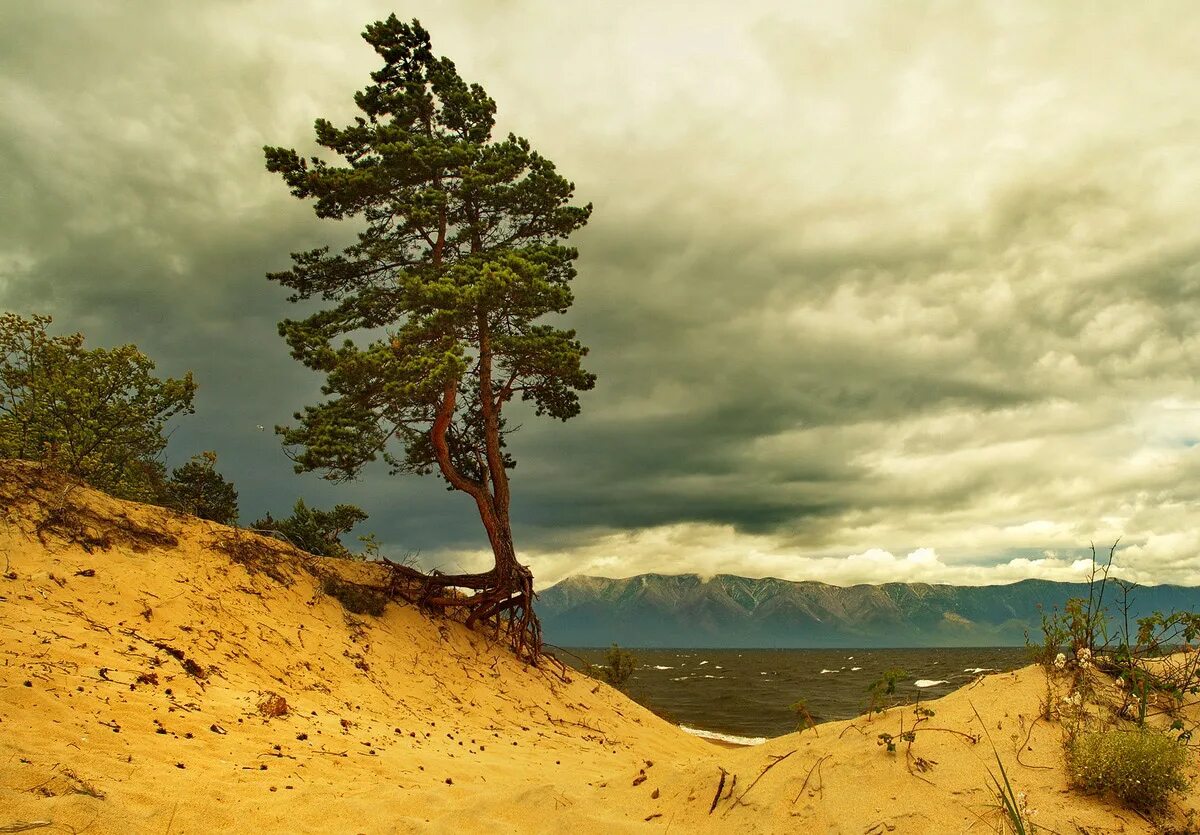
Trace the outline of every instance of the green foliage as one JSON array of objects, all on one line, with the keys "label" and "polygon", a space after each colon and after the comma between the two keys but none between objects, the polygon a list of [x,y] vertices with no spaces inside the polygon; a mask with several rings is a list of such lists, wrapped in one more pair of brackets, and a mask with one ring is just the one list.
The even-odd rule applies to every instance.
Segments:
[{"label": "green foliage", "polygon": [[1186,747],[1165,734],[1144,728],[1132,731],[1115,730],[1080,733],[1072,740],[1068,749],[1068,764],[1071,780],[1079,788],[1090,793],[1110,793],[1132,808],[1142,811],[1151,811],[1161,808],[1173,793],[1187,791],[1189,784],[1185,771],[1188,765],[1188,752]]},{"label": "green foliage", "polygon": [[906,670],[894,667],[887,670],[874,682],[868,687],[869,701],[868,712],[881,712],[887,708],[890,702],[894,701],[897,685],[907,674]]},{"label": "green foliage", "polygon": [[1028,822],[1029,812],[1025,795],[1014,791],[1000,757],[993,748],[1000,774],[999,779],[989,771],[1004,820],[1016,835],[1023,835],[1034,830],[1033,826]]},{"label": "green foliage", "polygon": [[[536,413],[566,420],[579,412],[578,391],[592,388],[595,377],[580,367],[586,351],[571,332],[542,323],[547,314],[564,313],[571,304],[576,251],[561,242],[588,221],[591,207],[571,206],[574,186],[520,136],[492,140],[496,105],[478,85],[465,83],[450,60],[433,56],[428,33],[416,22],[402,23],[394,16],[368,26],[363,36],[385,62],[354,100],[362,115],[341,129],[323,118],[316,121],[317,144],[343,157],[340,165],[280,147],[265,147],[267,169],[280,175],[297,198],[313,200],[318,217],[363,222],[357,241],[337,254],[324,247],[293,254],[293,268],[268,277],[293,290],[292,302],[321,299],[327,306],[301,320],[284,320],[278,328],[298,361],[326,375],[326,400],[295,415],[298,425],[278,428],[299,471],[321,470],[330,479],[349,479],[380,453],[396,471],[428,473],[438,469],[454,490],[499,492],[513,461],[501,448],[505,427],[499,411],[516,395],[531,404]],[[446,447],[444,452],[435,438],[439,416]],[[387,451],[391,440],[403,446],[402,456]]]},{"label": "green foliage", "polygon": [[332,557],[351,558],[355,556],[340,542],[340,537],[351,530],[354,526],[368,518],[366,513],[354,505],[340,504],[327,511],[308,507],[302,499],[296,502],[291,516],[281,520],[274,519],[270,514],[254,522],[252,527],[256,530],[274,532],[293,545],[312,554]]},{"label": "green foliage", "polygon": [[234,524],[238,517],[238,495],[233,485],[214,469],[218,457],[215,452],[207,451],[195,456],[182,466],[173,470],[170,482],[166,485],[165,502],[168,506],[200,518],[228,525]]},{"label": "green foliage", "polygon": [[635,656],[615,643],[606,651],[605,665],[599,669],[606,683],[622,689],[637,667],[637,661]]},{"label": "green foliage", "polygon": [[1053,666],[1055,659],[1069,641],[1069,633],[1062,615],[1055,609],[1051,613],[1041,610],[1041,624],[1042,640],[1040,644],[1035,643],[1026,632],[1026,645],[1034,661],[1049,669]]},{"label": "green foliage", "polygon": [[180,379],[154,377],[154,363],[131,344],[111,349],[85,349],[83,335],[52,336],[46,332],[53,319],[47,316],[21,317],[11,313],[0,314],[0,457],[44,461],[114,496],[141,501],[159,501],[166,472],[158,457],[167,443],[163,431],[168,420],[181,413],[191,413],[196,386],[190,372]]},{"label": "green foliage", "polygon": [[384,613],[388,599],[386,595],[378,591],[356,584],[344,582],[334,577],[326,577],[322,583],[322,591],[338,600],[347,611],[356,614],[363,614],[378,617]]}]

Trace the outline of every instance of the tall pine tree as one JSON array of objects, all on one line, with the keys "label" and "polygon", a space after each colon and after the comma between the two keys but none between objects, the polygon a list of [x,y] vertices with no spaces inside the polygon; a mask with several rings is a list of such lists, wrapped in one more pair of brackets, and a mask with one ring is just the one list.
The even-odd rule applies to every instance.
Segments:
[{"label": "tall pine tree", "polygon": [[[416,22],[402,23],[394,16],[368,26],[363,36],[385,62],[354,100],[363,114],[342,129],[321,118],[315,124],[317,142],[345,160],[337,165],[281,147],[265,147],[267,170],[279,173],[297,198],[312,199],[319,218],[362,220],[357,242],[334,254],[326,247],[292,254],[293,268],[268,277],[292,289],[291,301],[321,299],[326,307],[304,318],[279,323],[294,358],[326,375],[325,400],[295,415],[299,425],[278,428],[299,472],[317,470],[334,480],[349,479],[380,454],[396,472],[438,473],[452,489],[468,494],[478,511],[496,560],[485,573],[422,576],[427,603],[469,608],[469,622],[492,619],[507,626],[519,651],[537,658],[541,631],[532,609],[532,574],[517,558],[511,529],[509,471],[515,463],[505,449],[505,407],[515,396],[529,402],[538,414],[565,420],[579,413],[578,391],[593,388],[595,377],[580,366],[587,351],[570,331],[545,323],[546,316],[569,309],[576,251],[562,242],[588,221],[592,206],[572,206],[574,186],[520,136],[493,139],[495,104],[479,85],[464,83],[450,59],[433,57],[428,33]],[[470,589],[466,596],[439,590]]]}]

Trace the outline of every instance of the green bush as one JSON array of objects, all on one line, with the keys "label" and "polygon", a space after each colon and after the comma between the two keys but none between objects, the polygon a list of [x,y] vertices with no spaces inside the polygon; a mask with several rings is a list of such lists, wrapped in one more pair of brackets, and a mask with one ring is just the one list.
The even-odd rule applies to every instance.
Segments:
[{"label": "green bush", "polygon": [[356,558],[340,541],[340,537],[351,530],[354,526],[368,518],[366,512],[354,505],[339,504],[329,511],[308,507],[302,499],[296,502],[291,517],[276,520],[269,514],[253,523],[252,530],[275,533],[294,546],[314,555],[343,558]]},{"label": "green bush", "polygon": [[343,582],[333,577],[327,577],[323,580],[322,587],[323,592],[339,600],[345,609],[355,614],[364,614],[378,617],[384,613],[388,599],[385,594],[356,584]]},{"label": "green bush", "polygon": [[52,336],[47,332],[52,318],[36,315],[28,319],[0,311],[0,458],[17,458],[44,462],[66,474],[80,478],[95,488],[127,500],[157,502],[166,474],[160,456],[167,444],[167,424],[174,416],[192,413],[196,384],[190,372],[179,379],[155,377],[155,363],[132,344],[110,349],[85,349],[83,335]]},{"label": "green bush", "polygon": [[606,653],[605,660],[605,666],[600,668],[601,673],[605,681],[612,686],[622,689],[638,665],[635,656],[614,643]]},{"label": "green bush", "polygon": [[217,457],[216,452],[206,451],[191,458],[187,463],[173,470],[171,479],[164,487],[162,499],[165,505],[200,518],[226,525],[234,525],[238,517],[238,495],[235,488],[215,468]]},{"label": "green bush", "polygon": [[1096,793],[1110,793],[1133,809],[1151,811],[1162,807],[1172,793],[1186,791],[1189,784],[1184,772],[1188,762],[1187,748],[1165,734],[1147,729],[1133,731],[1080,732],[1074,739],[1068,751],[1068,765],[1073,783],[1084,791]]}]

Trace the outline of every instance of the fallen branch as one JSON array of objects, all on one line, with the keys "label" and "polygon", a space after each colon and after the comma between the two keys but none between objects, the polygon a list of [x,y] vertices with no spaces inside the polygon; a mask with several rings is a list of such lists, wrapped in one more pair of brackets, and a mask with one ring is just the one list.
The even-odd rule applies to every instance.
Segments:
[{"label": "fallen branch", "polygon": [[797,795],[792,802],[792,806],[797,802],[804,793],[813,773],[822,762],[832,756],[831,754],[826,754],[818,759],[810,768],[800,789]]},{"label": "fallen branch", "polygon": [[709,812],[710,816],[714,810],[719,800],[725,784],[727,773],[723,767],[719,767],[721,773],[717,789],[711,804]]},{"label": "fallen branch", "polygon": [[0,833],[15,833],[50,826],[52,825],[52,821],[46,820],[42,821],[16,821],[10,824],[4,825],[0,825]]},{"label": "fallen branch", "polygon": [[753,782],[743,791],[729,808],[727,808],[725,814],[732,808],[742,802],[743,798],[747,795],[769,770],[795,753],[799,749],[795,749],[783,755],[771,755],[773,760],[771,763],[765,766]]}]

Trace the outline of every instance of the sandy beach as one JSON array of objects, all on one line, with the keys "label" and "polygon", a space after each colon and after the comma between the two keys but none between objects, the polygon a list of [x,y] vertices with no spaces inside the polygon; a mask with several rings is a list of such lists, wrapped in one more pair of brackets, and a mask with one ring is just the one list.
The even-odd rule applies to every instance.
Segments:
[{"label": "sandy beach", "polygon": [[[372,565],[312,557],[273,540],[43,478],[35,466],[9,462],[0,472],[0,829],[101,833],[274,832],[466,832],[487,826],[500,832],[750,832],[913,833],[1003,831],[992,779],[998,755],[1015,789],[1025,794],[1036,825],[1058,833],[1159,832],[1153,823],[1103,797],[1084,796],[1068,788],[1059,721],[1041,718],[1048,676],[1039,666],[984,677],[916,713],[910,705],[745,747],[720,746],[687,734],[597,680],[552,665],[528,667],[484,634],[394,603],[379,617],[353,615],[320,589],[323,576],[364,577]],[[878,736],[917,733],[890,753]],[[1193,795],[1177,811],[1200,808]]]}]

